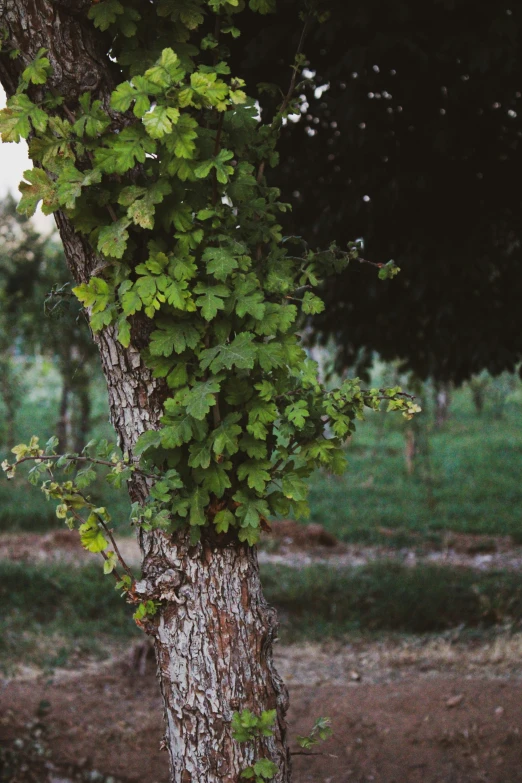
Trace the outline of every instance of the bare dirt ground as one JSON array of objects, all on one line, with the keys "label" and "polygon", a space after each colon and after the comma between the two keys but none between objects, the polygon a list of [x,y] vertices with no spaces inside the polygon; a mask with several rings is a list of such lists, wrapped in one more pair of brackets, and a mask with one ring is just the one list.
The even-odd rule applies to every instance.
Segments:
[{"label": "bare dirt ground", "polygon": [[[447,638],[425,642],[384,642],[319,647],[315,645],[283,648],[278,653],[278,664],[289,685],[291,699],[290,734],[307,733],[314,717],[326,715],[332,719],[333,737],[320,748],[322,755],[293,757],[296,783],[452,783],[516,783],[522,780],[522,639],[510,638],[465,649]],[[128,783],[164,783],[167,779],[167,755],[159,749],[162,731],[161,705],[152,662],[141,677],[128,665],[129,655],[124,660],[108,662],[82,672],[56,672],[52,678],[27,672],[24,677],[0,682],[0,746],[9,747],[18,742],[40,709],[40,730],[51,753],[53,767],[42,762],[37,778],[13,778],[45,783],[66,783],[73,779],[99,781],[112,779]]]},{"label": "bare dirt ground", "polygon": [[[443,537],[443,546],[437,549],[430,548],[420,538],[418,547],[393,548],[384,546],[367,546],[339,542],[321,526],[316,524],[304,525],[288,520],[273,523],[273,531],[263,542],[259,557],[260,562],[278,564],[299,568],[314,564],[326,564],[336,568],[365,565],[378,560],[392,560],[412,567],[424,563],[473,568],[479,571],[496,570],[522,570],[522,546],[514,546],[509,536],[470,535],[450,533]],[[0,534],[0,559],[32,563],[65,562],[84,564],[93,560],[93,555],[81,548],[77,532],[66,530],[57,530],[45,534],[17,533]],[[117,537],[117,544],[125,561],[131,565],[138,565],[140,561],[139,549],[134,537]],[[383,530],[383,536],[392,531]]]}]

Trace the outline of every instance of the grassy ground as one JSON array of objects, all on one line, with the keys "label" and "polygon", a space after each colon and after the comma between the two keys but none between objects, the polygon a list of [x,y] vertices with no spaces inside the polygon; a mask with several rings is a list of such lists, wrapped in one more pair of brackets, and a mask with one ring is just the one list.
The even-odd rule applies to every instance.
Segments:
[{"label": "grassy ground", "polygon": [[465,389],[454,395],[450,420],[440,429],[434,429],[429,409],[417,423],[420,452],[415,458],[413,475],[407,475],[405,460],[405,432],[412,425],[396,416],[388,415],[381,422],[376,415],[362,425],[347,449],[348,472],[340,477],[317,473],[311,480],[311,520],[322,524],[342,540],[403,545],[413,543],[418,534],[437,543],[443,531],[497,535],[511,535],[518,544],[522,541],[522,401],[514,396],[506,404],[502,418],[496,418],[489,408],[479,417],[472,406],[469,391]]},{"label": "grassy ground", "polygon": [[[0,532],[43,532],[63,525],[56,517],[53,503],[48,503],[40,490],[28,484],[21,473],[14,481],[7,482],[2,471],[0,475]],[[38,375],[33,368],[29,373],[28,384],[32,384],[32,390],[25,398],[19,408],[16,419],[16,442],[28,442],[32,435],[37,435],[43,445],[55,433],[58,414],[60,388],[53,370],[49,370],[49,377]],[[124,532],[128,527],[130,504],[125,492],[114,490],[100,478],[89,490],[94,500],[110,509],[115,527]],[[114,432],[108,420],[106,392],[102,378],[93,384],[92,405],[93,426],[90,435],[94,438],[105,438],[115,443]],[[0,443],[0,460],[11,457],[4,445]]]},{"label": "grassy ground", "polygon": [[[263,567],[263,582],[268,600],[278,608],[281,622],[281,637],[284,642],[338,638],[350,633],[385,632],[414,633],[439,632],[459,626],[480,630],[501,624],[519,628],[522,620],[522,575],[504,573],[478,574],[467,570],[435,567],[410,569],[394,565],[382,563],[362,568],[335,570],[317,566],[300,570],[269,566]],[[102,655],[109,639],[112,645],[141,638],[131,618],[132,609],[116,592],[109,576],[105,578],[97,566],[73,568],[64,565],[38,566],[0,562],[0,664],[20,660],[49,667],[73,663],[79,655]]]}]

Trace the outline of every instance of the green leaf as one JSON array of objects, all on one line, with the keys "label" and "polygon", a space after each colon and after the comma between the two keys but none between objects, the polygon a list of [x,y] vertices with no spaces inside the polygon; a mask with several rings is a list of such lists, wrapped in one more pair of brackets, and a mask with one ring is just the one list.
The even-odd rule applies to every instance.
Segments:
[{"label": "green leaf", "polygon": [[248,332],[242,332],[236,336],[232,343],[219,345],[213,348],[202,350],[200,357],[200,365],[203,370],[209,368],[216,373],[224,369],[234,366],[240,369],[252,369],[254,365],[255,357],[254,335]]},{"label": "green leaf", "polygon": [[96,518],[92,513],[88,518],[86,522],[79,526],[80,541],[83,547],[93,553],[98,553],[105,550],[108,546],[108,542],[104,536],[96,520]]},{"label": "green leaf", "polygon": [[[142,309],[142,301],[136,290],[132,288],[126,290],[122,293],[120,286],[120,299],[123,311],[125,315],[132,315]],[[129,281],[124,281],[131,285]]]},{"label": "green leaf", "polygon": [[[165,197],[172,192],[172,187],[166,180],[160,179],[147,188],[132,185],[122,190],[118,198],[118,203],[128,207],[127,216],[137,225],[143,228],[150,229],[154,228],[154,217],[157,204],[161,203]],[[150,264],[153,262],[153,258],[148,260],[148,268],[159,273],[163,267],[157,269],[151,268]],[[167,257],[162,254],[163,257],[167,263]]]},{"label": "green leaf", "polygon": [[6,108],[0,111],[0,132],[3,142],[19,142],[21,138],[27,139],[30,134],[32,125],[35,130],[40,133],[44,132],[48,123],[48,117],[46,113],[31,102],[29,98],[23,93],[19,93],[8,99]]},{"label": "green leaf", "polygon": [[163,50],[161,55],[154,66],[146,71],[144,75],[147,80],[156,86],[162,88],[167,88],[179,82],[185,75],[185,71],[181,66],[179,58],[171,48],[167,48]]},{"label": "green leaf", "polygon": [[303,298],[302,303],[302,309],[305,314],[316,314],[320,313],[324,311],[325,307],[323,300],[309,291],[306,291]]},{"label": "green leaf", "polygon": [[151,104],[149,96],[155,96],[163,90],[142,76],[136,76],[132,79],[132,83],[128,82],[124,82],[117,87],[113,92],[111,96],[111,108],[122,113],[128,111],[132,103],[135,103],[133,110],[134,115],[138,118],[142,118],[150,109]]},{"label": "green leaf", "polygon": [[150,448],[154,448],[160,445],[162,437],[161,431],[153,430],[147,430],[139,436],[133,451],[134,456],[139,458]]},{"label": "green leaf", "polygon": [[123,347],[128,348],[130,344],[131,338],[130,325],[128,319],[123,315],[118,319],[117,324],[118,335],[117,337],[118,341]]},{"label": "green leaf", "polygon": [[201,314],[206,321],[210,321],[215,318],[219,310],[223,310],[225,306],[223,299],[229,296],[230,292],[226,286],[221,285],[209,286],[203,283],[198,283],[194,289],[195,293],[199,295],[196,300],[196,304],[201,310]]},{"label": "green leaf", "polygon": [[59,204],[73,210],[77,198],[81,197],[82,188],[88,187],[101,181],[101,172],[95,170],[79,171],[72,163],[67,162],[61,170],[56,183],[56,191]]},{"label": "green leaf", "polygon": [[207,247],[203,254],[203,261],[207,262],[206,267],[208,273],[214,276],[217,280],[224,281],[232,272],[238,268],[239,264],[237,259],[227,250],[221,247]]},{"label": "green leaf", "polygon": [[23,194],[17,207],[18,212],[27,216],[31,217],[35,212],[39,202],[42,201],[42,213],[49,214],[58,209],[59,205],[56,196],[56,188],[54,183],[50,180],[45,171],[39,168],[34,168],[23,173],[25,180],[20,183],[19,190]]},{"label": "green leaf", "polygon": [[237,453],[239,449],[238,442],[238,436],[242,433],[242,429],[237,422],[241,419],[241,414],[237,413],[230,413],[225,418],[213,432],[213,448],[215,453],[219,455],[227,454],[231,456]]},{"label": "green leaf", "polygon": [[174,352],[181,353],[187,348],[194,349],[198,343],[200,338],[199,332],[191,325],[187,323],[164,322],[159,324],[159,328],[151,334],[150,351],[153,356],[169,356]]},{"label": "green leaf", "polygon": [[211,159],[204,161],[194,169],[195,176],[199,179],[203,179],[207,178],[211,171],[215,169],[217,180],[222,184],[227,184],[229,178],[234,172],[234,168],[226,163],[233,158],[233,154],[230,150],[222,149],[217,156]]},{"label": "green leaf", "polygon": [[206,524],[206,519],[205,510],[210,500],[208,492],[201,487],[196,487],[190,497],[189,508],[189,524],[192,526],[202,526]]},{"label": "green leaf", "polygon": [[86,307],[91,308],[91,314],[95,314],[101,312],[107,308],[111,301],[112,297],[112,293],[106,281],[101,278],[96,277],[92,277],[88,283],[84,283],[72,289],[73,292],[82,304]]},{"label": "green leaf", "polygon": [[261,439],[261,441],[249,434],[244,434],[239,443],[239,447],[242,451],[246,452],[249,457],[255,459],[265,459],[267,455],[267,446]]},{"label": "green leaf", "polygon": [[173,127],[165,142],[168,150],[174,154],[176,158],[189,159],[193,159],[196,148],[194,141],[197,137],[197,131],[198,125],[196,120],[188,114],[182,113],[178,121]]},{"label": "green leaf", "polygon": [[379,279],[385,280],[387,279],[391,279],[397,275],[400,271],[400,268],[396,266],[396,265],[392,259],[380,268],[378,275]]},{"label": "green leaf", "polygon": [[155,139],[159,139],[172,131],[173,124],[176,124],[180,116],[179,109],[161,105],[156,105],[153,110],[148,112],[143,116],[142,120],[148,134]]},{"label": "green leaf", "polygon": [[292,403],[285,408],[285,414],[289,421],[292,422],[297,429],[302,429],[306,423],[306,419],[310,416],[306,401],[302,400]]},{"label": "green leaf", "polygon": [[239,465],[237,472],[238,477],[241,481],[247,478],[247,482],[249,487],[261,493],[265,491],[266,485],[271,479],[270,473],[268,472],[271,466],[270,462],[266,461],[248,460]]},{"label": "green leaf", "polygon": [[106,558],[104,562],[103,569],[104,574],[107,575],[113,572],[118,565],[118,561],[117,557],[115,553],[111,551],[106,553]]},{"label": "green leaf", "polygon": [[273,341],[266,343],[259,343],[257,346],[257,358],[261,368],[265,371],[269,371],[275,368],[281,367],[285,364],[285,359],[282,347],[280,343],[273,340]]},{"label": "green leaf", "polygon": [[249,0],[249,6],[251,10],[259,13],[264,14],[275,13],[276,9],[276,0]]},{"label": "green leaf", "polygon": [[60,160],[64,161],[68,159],[74,160],[74,155],[70,146],[72,127],[67,121],[57,117],[49,117],[47,132],[39,136],[34,136],[29,143],[29,153],[32,160],[39,161],[45,166],[52,167],[56,160]]},{"label": "green leaf", "polygon": [[238,532],[238,537],[239,541],[248,543],[250,547],[253,546],[259,542],[260,538],[260,528],[247,527],[245,528],[241,528]]},{"label": "green leaf", "polygon": [[212,378],[194,385],[187,395],[184,400],[187,412],[196,419],[200,420],[204,419],[209,412],[212,406],[216,405],[216,399],[215,394],[219,392],[221,386],[219,377],[217,378]]},{"label": "green leaf", "polygon": [[175,389],[185,385],[187,383],[188,377],[187,367],[185,363],[181,364],[181,363],[175,366],[167,375],[167,384],[170,389]]},{"label": "green leaf", "polygon": [[110,118],[103,109],[101,101],[97,100],[91,105],[91,94],[87,92],[81,95],[79,101],[82,111],[82,113],[73,125],[74,132],[80,137],[86,135],[91,138],[94,138],[105,131],[109,126],[111,122]]},{"label": "green leaf", "polygon": [[103,255],[115,258],[122,258],[125,251],[129,235],[127,228],[130,221],[126,219],[120,219],[120,220],[108,226],[102,228],[99,233],[97,248]]},{"label": "green leaf", "polygon": [[214,524],[216,528],[216,532],[221,533],[227,533],[230,527],[234,527],[236,523],[235,516],[229,509],[225,509],[220,511],[215,515],[214,520]]},{"label": "green leaf", "polygon": [[44,56],[48,50],[44,48],[40,48],[35,58],[23,72],[22,75],[22,80],[27,84],[31,83],[39,85],[45,84],[49,76],[52,72],[52,68],[47,57]]},{"label": "green leaf", "polygon": [[296,474],[294,473],[290,473],[283,476],[282,485],[283,492],[286,498],[298,501],[305,500],[308,495],[308,487],[305,481]]},{"label": "green leaf", "polygon": [[124,6],[117,0],[103,0],[102,2],[91,5],[88,14],[88,18],[93,20],[95,26],[102,31],[107,30],[110,26],[116,22],[118,15],[124,14]]},{"label": "green leaf", "polygon": [[260,516],[268,517],[269,513],[269,509],[265,500],[249,494],[242,490],[240,490],[234,494],[233,499],[239,504],[235,512],[236,516],[240,521],[242,527],[251,527],[255,528],[259,527]]},{"label": "green leaf", "polygon": [[227,468],[222,464],[218,464],[211,462],[207,468],[204,469],[200,468],[193,471],[195,481],[203,486],[203,488],[212,493],[218,498],[222,498],[226,490],[231,487],[231,481],[227,470],[231,469],[231,463],[226,463]]},{"label": "green leaf", "polygon": [[158,16],[163,17],[169,16],[173,22],[180,22],[190,30],[194,30],[203,23],[204,17],[202,13],[201,2],[198,0],[160,0],[158,8]]},{"label": "green leaf", "polygon": [[146,134],[144,127],[134,125],[126,128],[119,133],[103,139],[105,146],[96,148],[94,155],[96,166],[103,172],[110,174],[123,174],[133,167],[138,163],[145,163],[146,155],[156,152],[156,142]]},{"label": "green leaf", "polygon": [[254,763],[253,768],[256,775],[266,780],[270,780],[274,778],[278,771],[277,765],[270,760],[266,758],[261,758]]},{"label": "green leaf", "polygon": [[164,448],[170,449],[175,448],[190,441],[193,436],[193,431],[192,420],[190,416],[186,415],[170,423],[161,430],[161,443]]},{"label": "green leaf", "polygon": [[209,467],[211,460],[211,445],[209,441],[200,442],[192,444],[189,449],[190,456],[188,462],[189,466],[195,468],[199,467],[205,469]]}]

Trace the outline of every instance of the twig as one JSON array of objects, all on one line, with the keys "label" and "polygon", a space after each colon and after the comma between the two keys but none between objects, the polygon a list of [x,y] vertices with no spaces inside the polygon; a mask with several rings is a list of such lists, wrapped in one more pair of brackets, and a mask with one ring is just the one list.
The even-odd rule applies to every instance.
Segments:
[{"label": "twig", "polygon": [[[84,524],[85,520],[72,508],[70,510],[72,514],[79,523]],[[111,573],[113,574],[117,582],[121,581],[121,577],[117,570],[114,568]],[[109,560],[108,556],[102,551],[100,553],[105,561]]]},{"label": "twig", "polygon": [[[28,461],[56,461],[65,457],[69,462],[84,462],[108,466],[113,468],[116,464],[111,461],[88,457],[61,455],[36,455],[32,456],[27,456],[18,460],[13,464],[16,466]],[[159,477],[148,473],[134,466],[128,466],[133,468],[134,471],[147,478],[156,479]]]},{"label": "twig", "polygon": [[134,576],[129,566],[125,562],[122,557],[113,535],[111,530],[107,526],[101,517],[97,513],[96,515],[102,527],[109,538],[116,554],[119,562],[122,567],[131,578],[134,581]]},{"label": "twig", "polygon": [[[223,125],[224,112],[221,112],[219,118],[215,142],[214,151],[214,157],[218,157],[217,156],[220,150],[220,146],[222,133]],[[213,174],[213,188],[212,203],[214,207],[217,202],[218,196],[218,192],[217,173],[214,167]]]},{"label": "twig", "polygon": [[[284,112],[287,108],[294,92],[298,69],[298,65],[296,62],[292,68],[293,71],[288,91],[285,97],[282,105],[277,115],[282,117]],[[308,16],[303,27],[295,57],[296,60],[302,52],[302,48],[307,34],[311,19],[311,16]]]}]

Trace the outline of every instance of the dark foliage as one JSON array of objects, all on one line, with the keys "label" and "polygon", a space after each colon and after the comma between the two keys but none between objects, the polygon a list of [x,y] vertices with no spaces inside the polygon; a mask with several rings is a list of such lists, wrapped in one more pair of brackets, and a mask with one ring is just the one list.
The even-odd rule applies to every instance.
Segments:
[{"label": "dark foliage", "polygon": [[[324,340],[333,335],[340,346],[339,366],[366,365],[373,350],[386,359],[404,358],[406,367],[420,375],[460,381],[485,367],[494,373],[513,368],[522,357],[520,214],[522,210],[519,174],[521,167],[522,8],[515,4],[508,8],[491,0],[436,2],[358,0],[348,3],[331,1],[324,4],[332,10],[330,20],[309,32],[304,48],[317,85],[331,85],[319,98],[307,89],[308,107],[300,122],[290,126],[281,147],[282,167],[278,169],[278,183],[294,206],[289,232],[310,237],[320,246],[335,238],[341,245],[356,237],[364,237],[364,256],[378,262],[393,258],[403,271],[395,281],[378,281],[371,267],[351,268],[327,287],[327,311],[315,322]],[[295,18],[301,0],[285,0],[276,15],[254,20],[247,45],[242,37],[242,72],[249,82],[272,81],[286,88],[290,77],[285,65],[291,62],[301,32]]]}]

